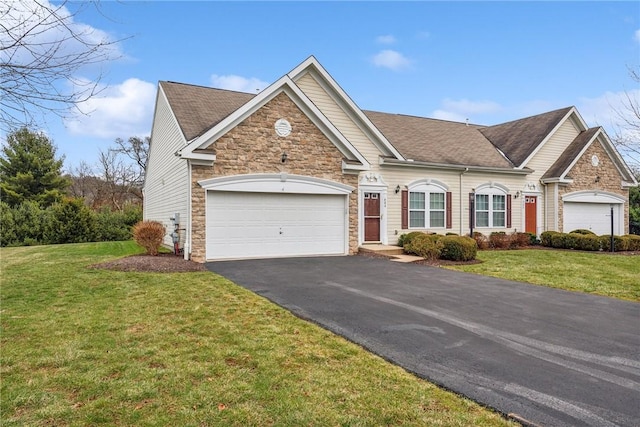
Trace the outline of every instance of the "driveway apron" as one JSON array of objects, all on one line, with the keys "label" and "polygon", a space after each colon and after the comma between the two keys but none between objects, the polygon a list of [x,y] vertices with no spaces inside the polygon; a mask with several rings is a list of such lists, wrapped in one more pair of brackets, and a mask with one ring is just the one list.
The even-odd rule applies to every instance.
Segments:
[{"label": "driveway apron", "polygon": [[316,323],[356,343],[415,374],[504,413],[540,426],[640,426],[640,304],[603,297],[564,291],[432,267],[394,263],[385,259],[351,256],[230,261],[207,263],[209,269],[293,312],[298,316]]}]

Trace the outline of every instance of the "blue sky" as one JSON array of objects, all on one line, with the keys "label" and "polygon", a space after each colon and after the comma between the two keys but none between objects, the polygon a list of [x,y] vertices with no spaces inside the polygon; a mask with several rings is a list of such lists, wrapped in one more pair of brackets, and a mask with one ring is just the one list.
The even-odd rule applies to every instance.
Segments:
[{"label": "blue sky", "polygon": [[490,125],[575,104],[589,125],[603,125],[611,133],[616,119],[610,106],[618,106],[625,91],[638,96],[640,89],[628,76],[628,68],[640,66],[640,2],[228,2],[127,1],[101,3],[99,12],[89,6],[74,20],[106,33],[112,40],[125,39],[117,45],[121,58],[106,65],[102,96],[81,107],[92,114],[65,121],[50,117],[45,131],[58,147],[58,154],[66,156],[66,170],[81,162],[96,163],[99,149],[106,149],[117,138],[149,135],[158,80],[166,80],[254,92],[284,75],[310,55],[314,55],[358,105],[364,109],[478,123]]}]

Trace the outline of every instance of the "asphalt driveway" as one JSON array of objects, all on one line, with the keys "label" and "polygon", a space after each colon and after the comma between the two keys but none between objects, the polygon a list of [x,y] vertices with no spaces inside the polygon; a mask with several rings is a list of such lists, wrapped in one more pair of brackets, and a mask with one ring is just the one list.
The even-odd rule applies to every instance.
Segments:
[{"label": "asphalt driveway", "polygon": [[640,304],[535,286],[430,267],[395,263],[382,259],[352,256],[231,261],[207,263],[209,269],[288,309],[302,318],[310,320],[431,381],[507,414],[512,414],[541,426],[640,426]]}]

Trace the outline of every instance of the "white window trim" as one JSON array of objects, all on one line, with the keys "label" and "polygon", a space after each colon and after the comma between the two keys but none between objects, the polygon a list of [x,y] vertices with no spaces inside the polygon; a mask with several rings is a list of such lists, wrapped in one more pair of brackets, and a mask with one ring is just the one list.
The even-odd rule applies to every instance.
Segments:
[{"label": "white window trim", "polygon": [[[408,186],[408,211],[407,215],[408,229],[418,230],[425,229],[430,229],[445,230],[447,225],[446,220],[447,204],[446,195],[448,188],[445,184],[437,180],[429,179],[425,179],[423,180],[415,181]],[[425,205],[424,209],[411,209],[411,193],[423,193],[425,196]],[[430,194],[444,194],[444,207],[442,210],[438,209],[430,209]],[[422,227],[411,226],[411,212],[418,212],[420,211],[425,213],[424,218],[424,223]],[[436,212],[443,212],[443,226],[431,227],[431,211]]]},{"label": "white window trim", "polygon": [[[475,193],[476,200],[474,201],[474,205],[475,213],[474,211],[475,228],[482,229],[488,229],[492,228],[499,229],[507,229],[507,217],[508,213],[507,204],[508,191],[502,186],[493,185],[489,187],[478,189]],[[488,212],[488,225],[478,225],[478,209],[477,196],[481,195],[485,195],[489,196],[488,207],[488,211],[483,210],[479,212]],[[504,211],[501,210],[495,211],[493,207],[493,196],[504,196]],[[504,212],[504,225],[500,226],[493,225],[493,216],[494,212]]]}]

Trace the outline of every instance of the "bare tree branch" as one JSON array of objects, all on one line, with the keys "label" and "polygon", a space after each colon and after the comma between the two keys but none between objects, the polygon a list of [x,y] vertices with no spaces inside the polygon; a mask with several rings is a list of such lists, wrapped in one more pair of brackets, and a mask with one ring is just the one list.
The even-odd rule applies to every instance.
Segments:
[{"label": "bare tree branch", "polygon": [[[118,44],[121,40],[112,40],[106,33],[75,21],[86,5],[97,7],[96,3],[72,3],[65,1],[55,6],[46,0],[0,0],[0,128],[6,131],[16,127],[37,125],[42,122],[46,114],[53,113],[65,119],[78,110],[76,104],[89,99],[100,92],[104,64],[120,56]],[[93,74],[90,80],[79,77],[80,72]]]},{"label": "bare tree branch", "polygon": [[[626,91],[621,107],[612,107],[619,120],[619,123],[612,138],[613,142],[621,153],[626,159],[632,169],[636,171],[640,170],[640,90],[634,90],[630,91]],[[629,74],[633,82],[638,86],[640,85],[640,70],[629,68]]]}]

